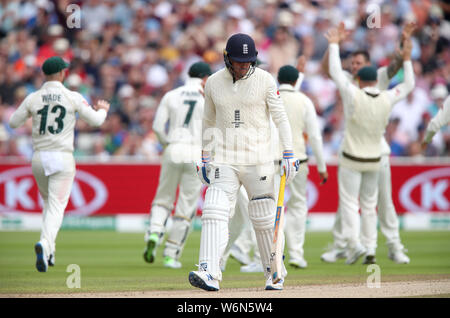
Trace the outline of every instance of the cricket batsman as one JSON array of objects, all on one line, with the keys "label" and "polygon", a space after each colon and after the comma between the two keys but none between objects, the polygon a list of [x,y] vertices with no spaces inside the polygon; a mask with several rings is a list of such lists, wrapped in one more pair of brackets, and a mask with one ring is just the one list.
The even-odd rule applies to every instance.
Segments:
[{"label": "cricket batsman", "polygon": [[283,289],[283,279],[273,285],[270,273],[270,252],[273,233],[276,205],[274,193],[274,169],[270,130],[270,116],[278,127],[280,141],[284,149],[281,169],[285,172],[287,183],[294,178],[298,168],[292,149],[292,138],[289,122],[276,86],[276,82],[270,73],[256,67],[257,53],[253,39],[245,34],[239,33],[233,35],[228,39],[224,53],[225,67],[208,78],[205,87],[205,107],[202,127],[203,131],[202,162],[197,166],[198,174],[203,183],[208,185],[203,208],[201,237],[198,270],[189,273],[189,282],[195,287],[210,291],[218,291],[222,275],[219,263],[228,241],[228,226],[240,186],[244,186],[249,198],[248,214],[255,231],[256,239],[265,271],[266,284],[265,289]]}]

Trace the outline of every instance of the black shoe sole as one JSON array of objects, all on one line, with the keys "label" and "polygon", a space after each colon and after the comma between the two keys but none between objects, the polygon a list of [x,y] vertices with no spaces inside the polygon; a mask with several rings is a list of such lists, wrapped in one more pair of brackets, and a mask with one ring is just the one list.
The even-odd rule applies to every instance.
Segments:
[{"label": "black shoe sole", "polygon": [[35,251],[37,259],[36,260],[36,269],[40,272],[45,272],[47,271],[47,267],[45,263],[45,259],[42,246],[39,242],[35,246]]},{"label": "black shoe sole", "polygon": [[190,271],[189,276],[189,281],[191,285],[195,287],[200,288],[207,291],[218,291],[218,289],[207,285],[203,280],[194,273]]},{"label": "black shoe sole", "polygon": [[366,256],[363,262],[364,265],[375,264],[376,264],[376,259],[374,255],[370,255]]},{"label": "black shoe sole", "polygon": [[[147,244],[147,246],[146,250],[145,250],[143,255],[144,259],[147,263],[153,263],[155,259],[155,257],[153,254],[153,252],[156,247],[156,243],[153,241],[149,240]],[[151,251],[151,253],[148,252]]]}]

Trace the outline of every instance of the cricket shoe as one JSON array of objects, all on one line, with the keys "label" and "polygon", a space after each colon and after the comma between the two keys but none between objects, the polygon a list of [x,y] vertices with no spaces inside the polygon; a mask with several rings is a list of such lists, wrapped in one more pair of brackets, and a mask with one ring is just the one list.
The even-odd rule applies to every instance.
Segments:
[{"label": "cricket shoe", "polygon": [[242,265],[247,265],[251,263],[250,257],[246,254],[242,252],[240,248],[234,245],[230,248],[230,256],[237,260]]},{"label": "cricket shoe", "polygon": [[243,272],[249,273],[252,272],[264,272],[261,262],[251,262],[251,263],[247,265],[241,266],[240,271]]},{"label": "cricket shoe", "polygon": [[289,264],[291,266],[295,268],[306,269],[308,265],[306,260],[303,258],[299,258],[297,259],[290,259]]},{"label": "cricket shoe", "polygon": [[364,257],[362,265],[363,264],[365,265],[376,264],[375,250],[373,249],[368,249]]},{"label": "cricket shoe", "polygon": [[191,271],[189,274],[189,281],[192,286],[208,291],[219,291],[219,281],[213,278],[207,271],[201,270],[199,271]]},{"label": "cricket shoe", "polygon": [[48,268],[48,258],[47,258],[43,244],[40,242],[39,242],[35,244],[36,262],[36,267],[39,272],[46,272]]},{"label": "cricket shoe", "polygon": [[356,263],[360,257],[366,253],[366,249],[360,244],[359,243],[356,247],[352,248],[349,249],[346,261],[346,265],[347,263],[348,265]]},{"label": "cricket shoe", "polygon": [[338,259],[342,259],[346,258],[346,249],[338,248],[333,246],[331,249],[321,255],[321,260],[328,263],[335,263]]},{"label": "cricket shoe", "polygon": [[284,279],[280,279],[277,283],[273,283],[272,276],[270,275],[266,281],[265,290],[283,290],[283,287]]},{"label": "cricket shoe", "polygon": [[54,266],[55,264],[55,254],[53,253],[51,254],[50,255],[48,259],[48,266]]},{"label": "cricket shoe", "polygon": [[410,262],[410,258],[405,254],[403,250],[398,250],[394,251],[389,251],[388,255],[389,259],[393,260],[395,263],[400,264],[409,264]]},{"label": "cricket shoe", "polygon": [[159,237],[157,233],[152,233],[149,237],[148,241],[147,242],[146,248],[143,255],[144,256],[144,260],[149,263],[153,263],[155,259],[157,247],[159,241]]},{"label": "cricket shoe", "polygon": [[165,256],[164,261],[164,267],[175,269],[178,269],[182,267],[182,263],[169,256]]}]

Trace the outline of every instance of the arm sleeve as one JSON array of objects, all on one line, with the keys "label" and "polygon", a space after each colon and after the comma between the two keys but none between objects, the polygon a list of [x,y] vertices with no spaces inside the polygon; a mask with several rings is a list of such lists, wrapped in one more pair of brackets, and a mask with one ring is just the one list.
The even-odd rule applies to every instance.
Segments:
[{"label": "arm sleeve", "polygon": [[161,144],[164,145],[168,143],[167,136],[167,135],[165,131],[165,126],[168,120],[169,116],[169,101],[170,99],[169,94],[165,94],[160,103],[156,113],[155,116],[153,123],[152,128]]},{"label": "arm sleeve", "polygon": [[443,108],[439,110],[439,111],[434,118],[432,118],[427,127],[425,134],[424,141],[428,143],[431,142],[432,139],[439,129],[446,125],[450,122],[450,97],[449,95],[444,102]]},{"label": "arm sleeve", "polygon": [[406,97],[413,89],[415,85],[414,73],[412,63],[409,59],[403,63],[404,73],[404,82],[397,85],[392,89],[387,91],[388,97],[390,100],[392,106],[402,99]]},{"label": "arm sleeve", "polygon": [[381,91],[386,90],[388,89],[390,81],[388,75],[388,68],[386,67],[382,67],[377,70],[377,82],[378,82],[377,86]]},{"label": "arm sleeve", "polygon": [[9,120],[9,126],[12,128],[17,128],[23,125],[26,121],[31,115],[29,108],[29,105],[32,98],[32,95],[28,95],[22,102],[20,105],[12,115]]},{"label": "arm sleeve", "polygon": [[352,84],[343,71],[339,55],[339,48],[338,44],[333,43],[329,45],[329,72],[331,77],[335,83],[342,97],[343,101],[344,112],[350,117],[353,112],[354,105],[352,102],[355,90],[357,89],[355,85]]},{"label": "arm sleeve", "polygon": [[308,134],[308,140],[311,146],[317,162],[317,167],[319,172],[326,172],[326,167],[324,158],[323,153],[323,144],[322,137],[316,114],[315,108],[311,100],[307,97],[306,102],[304,122],[307,134]]},{"label": "arm sleeve", "polygon": [[276,86],[275,80],[269,75],[266,97],[266,103],[274,123],[278,129],[279,133],[279,139],[284,151],[285,150],[293,150],[292,135],[290,126],[286,112],[282,101]]},{"label": "arm sleeve", "polygon": [[211,128],[215,127],[216,119],[216,112],[214,103],[211,97],[211,91],[210,85],[208,80],[205,85],[205,91],[204,89],[205,97],[204,110],[203,114],[202,123],[202,149],[205,150],[206,146],[209,144],[210,140],[205,140],[204,137],[206,136],[205,131],[206,131]]},{"label": "arm sleeve", "polygon": [[102,109],[97,110],[97,111],[93,109],[82,95],[78,93],[74,93],[75,103],[77,112],[79,113],[80,117],[90,125],[95,127],[99,127],[105,121],[107,114],[106,110]]},{"label": "arm sleeve", "polygon": [[294,88],[295,91],[300,91],[301,85],[304,79],[304,74],[301,72],[299,72],[299,76]]}]

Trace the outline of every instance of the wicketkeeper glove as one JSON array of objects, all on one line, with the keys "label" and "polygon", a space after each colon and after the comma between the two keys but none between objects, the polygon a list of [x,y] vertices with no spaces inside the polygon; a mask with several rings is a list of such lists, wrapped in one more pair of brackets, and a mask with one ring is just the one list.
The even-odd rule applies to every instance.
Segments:
[{"label": "wicketkeeper glove", "polygon": [[209,154],[202,154],[202,161],[201,163],[197,163],[197,173],[200,180],[203,184],[208,185],[210,184],[210,179],[208,178],[211,168],[209,164],[211,159]]},{"label": "wicketkeeper glove", "polygon": [[295,158],[294,157],[293,151],[285,150],[283,153],[283,158],[281,162],[280,176],[284,174],[282,173],[286,173],[286,184],[287,184],[294,179],[298,171],[300,165],[300,161]]}]

